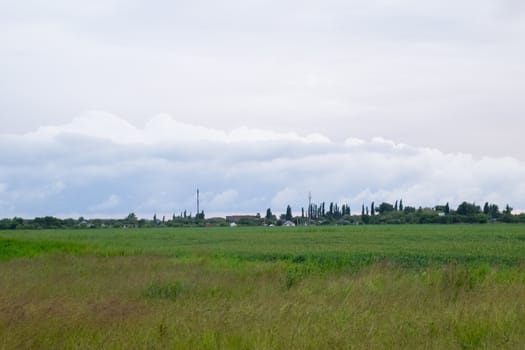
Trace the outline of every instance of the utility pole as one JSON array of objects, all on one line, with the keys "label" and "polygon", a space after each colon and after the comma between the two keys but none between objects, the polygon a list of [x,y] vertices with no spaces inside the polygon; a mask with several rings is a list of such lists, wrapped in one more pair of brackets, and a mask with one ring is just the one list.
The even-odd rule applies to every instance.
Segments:
[{"label": "utility pole", "polygon": [[197,215],[201,214],[200,213],[199,202],[199,190],[197,187]]}]

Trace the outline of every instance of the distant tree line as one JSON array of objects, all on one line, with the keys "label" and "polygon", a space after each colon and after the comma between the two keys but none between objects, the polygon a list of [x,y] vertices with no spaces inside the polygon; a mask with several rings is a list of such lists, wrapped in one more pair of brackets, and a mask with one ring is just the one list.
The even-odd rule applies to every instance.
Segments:
[{"label": "distant tree line", "polygon": [[383,202],[378,205],[373,202],[368,205],[363,204],[359,213],[352,213],[349,205],[345,203],[340,205],[334,202],[326,203],[311,204],[307,209],[301,208],[301,215],[292,216],[291,206],[287,205],[286,212],[279,217],[273,215],[271,208],[267,208],[265,217],[250,223],[252,224],[281,225],[287,221],[291,221],[297,225],[305,224],[318,225],[380,224],[444,224],[467,223],[525,223],[525,214],[512,215],[513,208],[508,205],[501,211],[498,205],[486,202],[482,207],[474,203],[463,202],[455,209],[450,208],[449,203],[432,207],[421,207],[405,206],[401,198],[393,203]]},{"label": "distant tree line", "polygon": [[4,219],[0,220],[0,230],[13,229],[54,229],[69,228],[67,229],[77,228],[81,229],[88,228],[141,228],[164,227],[201,226],[208,224],[227,226],[226,219],[217,218],[213,219],[205,219],[204,210],[193,216],[185,210],[179,215],[173,215],[170,219],[163,216],[158,218],[155,213],[151,219],[139,219],[135,213],[131,213],[126,217],[122,219],[86,219],[82,217],[75,219],[70,218],[66,219],[62,219],[50,216],[43,217],[39,217],[32,219],[24,219],[19,217],[15,217],[11,219]]},{"label": "distant tree line", "polygon": [[[307,208],[301,208],[301,214],[294,216],[290,204],[285,209],[285,213],[277,217],[269,207],[264,216],[257,214],[252,216],[248,215],[240,216],[236,224],[248,226],[271,225],[279,226],[291,221],[296,225],[340,225],[363,224],[446,224],[469,223],[525,223],[525,214],[512,215],[513,208],[507,205],[501,210],[498,205],[486,202],[483,206],[463,201],[456,209],[451,209],[448,203],[431,207],[421,207],[405,206],[402,200],[397,200],[393,203],[383,202],[378,205],[373,202],[368,205],[362,204],[360,213],[352,213],[349,204],[325,203],[312,204]],[[19,217],[0,219],[0,230],[24,229],[107,228],[141,228],[164,227],[219,226],[227,226],[232,223],[225,218],[206,218],[203,210],[195,215],[184,211],[179,214],[169,217],[153,215],[152,219],[140,219],[133,213],[122,219],[86,219],[82,217],[63,219],[50,216],[25,219]]]}]

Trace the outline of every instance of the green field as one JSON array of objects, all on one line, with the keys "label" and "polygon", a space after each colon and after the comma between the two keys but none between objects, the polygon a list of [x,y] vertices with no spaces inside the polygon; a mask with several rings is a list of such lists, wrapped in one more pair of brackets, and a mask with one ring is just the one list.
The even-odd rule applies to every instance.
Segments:
[{"label": "green field", "polygon": [[415,348],[428,349],[523,348],[525,341],[525,225],[419,225],[375,226],[312,227],[290,228],[266,227],[92,230],[0,231],[0,349],[41,348],[127,348],[236,349]]}]

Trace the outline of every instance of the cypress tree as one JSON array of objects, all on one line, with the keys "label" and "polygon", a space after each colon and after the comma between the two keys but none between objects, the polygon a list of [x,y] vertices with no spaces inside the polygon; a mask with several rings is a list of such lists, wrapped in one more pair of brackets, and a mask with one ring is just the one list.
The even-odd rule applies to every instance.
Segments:
[{"label": "cypress tree", "polygon": [[288,205],[286,209],[286,213],[285,218],[286,220],[291,221],[293,217],[292,216],[292,211],[290,205]]}]

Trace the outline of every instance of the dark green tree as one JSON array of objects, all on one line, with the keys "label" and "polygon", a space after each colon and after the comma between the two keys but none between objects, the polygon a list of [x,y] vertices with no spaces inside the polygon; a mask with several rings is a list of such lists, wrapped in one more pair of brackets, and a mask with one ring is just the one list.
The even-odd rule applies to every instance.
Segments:
[{"label": "dark green tree", "polygon": [[458,215],[472,216],[481,213],[481,208],[473,203],[468,203],[464,201],[458,207],[456,211]]},{"label": "dark green tree", "polygon": [[488,202],[485,202],[483,209],[483,213],[488,215],[490,213],[489,204]]},{"label": "dark green tree", "polygon": [[379,213],[382,214],[394,211],[394,207],[392,204],[385,202],[384,202],[379,205],[378,210]]},{"label": "dark green tree", "polygon": [[289,221],[293,219],[292,212],[292,210],[289,204],[286,209],[285,219]]},{"label": "dark green tree", "polygon": [[415,213],[416,212],[416,208],[414,207],[409,206],[405,206],[403,211],[404,211],[405,214]]},{"label": "dark green tree", "polygon": [[492,218],[498,218],[500,215],[499,208],[496,204],[492,204],[490,205],[489,206],[489,214],[491,217]]},{"label": "dark green tree", "polygon": [[133,225],[137,225],[138,221],[138,219],[136,215],[133,212],[129,214],[123,221],[124,224]]}]

